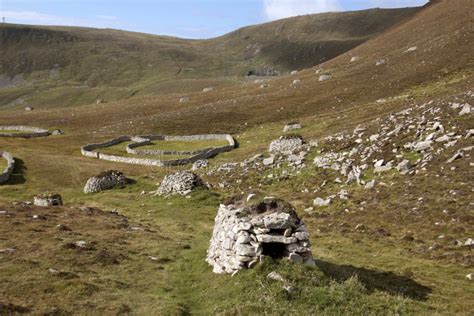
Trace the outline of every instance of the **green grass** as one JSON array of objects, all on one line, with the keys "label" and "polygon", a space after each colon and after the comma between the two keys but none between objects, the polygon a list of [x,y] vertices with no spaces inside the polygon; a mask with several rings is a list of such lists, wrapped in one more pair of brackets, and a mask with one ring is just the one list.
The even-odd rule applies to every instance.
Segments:
[{"label": "green grass", "polygon": [[[152,159],[161,160],[170,160],[186,158],[191,157],[188,155],[138,155],[130,154],[126,152],[125,147],[132,142],[126,142],[112,146],[104,148],[98,149],[98,151],[107,154],[121,156],[125,157],[140,158]],[[140,147],[143,148],[145,147]]]},{"label": "green grass", "polygon": [[153,141],[152,144],[146,146],[138,147],[138,149],[149,150],[160,150],[183,151],[195,151],[197,150],[228,145],[228,141],[209,140],[204,141]]},{"label": "green grass", "polygon": [[0,172],[3,172],[7,166],[7,161],[4,159],[0,157]]}]

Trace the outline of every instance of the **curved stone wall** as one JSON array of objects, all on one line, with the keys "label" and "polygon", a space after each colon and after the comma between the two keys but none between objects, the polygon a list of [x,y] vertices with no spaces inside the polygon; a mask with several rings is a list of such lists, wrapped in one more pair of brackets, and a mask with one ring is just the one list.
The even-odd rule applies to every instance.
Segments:
[{"label": "curved stone wall", "polygon": [[1,159],[5,159],[7,162],[7,166],[4,170],[0,170],[1,171],[0,176],[0,183],[3,183],[9,180],[10,177],[15,165],[15,162],[13,157],[10,153],[6,152],[0,152],[0,157]]},{"label": "curved stone wall", "polygon": [[[0,126],[0,137],[7,137],[28,138],[41,137],[45,137],[50,135],[50,132],[48,130],[40,128],[27,126]],[[10,133],[6,132],[4,133],[1,131],[17,131],[20,133]]]},{"label": "curved stone wall", "polygon": [[[205,153],[215,149],[220,149],[220,152],[228,151],[232,150],[235,146],[235,142],[231,135],[225,134],[205,134],[203,135],[175,136],[157,135],[150,135],[140,136],[145,139],[141,142],[137,142],[126,146],[126,151],[131,154],[138,155],[196,155]],[[143,146],[150,145],[152,140],[171,141],[193,141],[214,140],[218,140],[227,141],[229,145],[218,147],[214,147],[192,151],[181,151],[159,150],[140,150],[134,149]]]},{"label": "curved stone wall", "polygon": [[[158,135],[150,135],[130,137],[131,136],[121,136],[105,142],[85,145],[81,149],[81,153],[85,156],[103,160],[133,164],[152,166],[171,166],[182,165],[192,163],[198,160],[210,158],[220,153],[229,151],[235,148],[235,141],[231,135],[227,134],[207,134],[203,135],[176,136]],[[213,140],[226,140],[229,144],[225,146],[211,148],[195,151],[175,151],[153,150],[135,150],[134,148],[151,144],[151,140],[184,141]],[[144,158],[126,157],[102,153],[95,150],[112,146],[125,142],[131,141],[135,142],[126,146],[127,153],[138,155],[191,155],[191,157],[171,160],[164,160]]]}]

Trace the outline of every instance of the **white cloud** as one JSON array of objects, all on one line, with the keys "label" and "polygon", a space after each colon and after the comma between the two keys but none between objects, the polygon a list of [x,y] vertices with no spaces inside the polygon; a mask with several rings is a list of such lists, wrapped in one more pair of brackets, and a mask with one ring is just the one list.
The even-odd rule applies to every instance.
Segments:
[{"label": "white cloud", "polygon": [[370,0],[371,6],[379,7],[384,8],[393,8],[408,7],[421,6],[429,2],[428,0]]},{"label": "white cloud", "polygon": [[60,16],[42,13],[34,11],[19,11],[12,10],[8,11],[1,11],[0,16],[5,18],[7,23],[29,24],[44,25],[53,25],[76,26],[95,27],[102,28],[117,27],[117,18],[113,16],[108,16],[104,15],[96,16],[98,18],[93,20],[87,19],[81,19],[70,17]]},{"label": "white cloud", "polygon": [[266,16],[269,20],[279,19],[294,16],[307,14],[324,12],[333,11],[338,11],[343,10],[338,0],[264,0],[264,12]]}]

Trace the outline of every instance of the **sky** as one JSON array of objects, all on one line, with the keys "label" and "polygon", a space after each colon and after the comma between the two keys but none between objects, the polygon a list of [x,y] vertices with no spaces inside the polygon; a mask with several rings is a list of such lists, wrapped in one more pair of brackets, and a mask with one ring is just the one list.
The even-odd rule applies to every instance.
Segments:
[{"label": "sky", "polygon": [[376,7],[388,8],[418,6],[425,4],[429,0],[0,0],[0,18],[5,17],[6,23],[45,25],[58,25],[83,26],[101,28],[111,28],[162,35],[168,35],[189,38],[209,38],[219,36],[244,26],[252,25],[292,16],[332,11],[339,11],[358,10]]}]

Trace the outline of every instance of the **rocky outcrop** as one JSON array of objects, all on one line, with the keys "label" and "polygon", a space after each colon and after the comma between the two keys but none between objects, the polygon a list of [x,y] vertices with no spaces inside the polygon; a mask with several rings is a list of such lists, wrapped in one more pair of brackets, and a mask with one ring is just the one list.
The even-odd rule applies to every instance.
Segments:
[{"label": "rocky outcrop", "polygon": [[84,189],[84,193],[88,194],[89,193],[96,193],[105,190],[111,189],[117,187],[121,187],[127,184],[128,180],[122,172],[114,170],[110,170],[93,177],[89,178],[85,185]]},{"label": "rocky outcrop", "polygon": [[28,138],[41,137],[45,137],[50,135],[49,131],[45,129],[35,127],[23,126],[0,126],[0,137],[7,137]]},{"label": "rocky outcrop", "polygon": [[192,172],[188,171],[180,171],[175,173],[165,176],[163,180],[155,194],[160,196],[167,195],[186,195],[192,192],[196,188],[204,185],[200,177]]},{"label": "rocky outcrop", "polygon": [[60,194],[52,193],[43,193],[45,194],[41,194],[34,197],[34,201],[33,204],[37,206],[47,207],[52,206],[59,206],[63,205],[63,203],[62,198]]},{"label": "rocky outcrop", "polygon": [[10,153],[6,152],[0,152],[0,159],[3,159],[7,161],[7,165],[5,169],[4,170],[0,170],[0,183],[4,183],[8,181],[14,169],[15,163],[15,161],[13,157]]},{"label": "rocky outcrop", "polygon": [[266,198],[261,201],[246,205],[242,199],[225,205],[220,205],[215,221],[215,225],[206,260],[213,268],[213,273],[233,273],[245,268],[251,268],[266,256],[276,259],[285,258],[295,262],[315,266],[310,247],[309,235],[303,223],[299,218],[291,205],[281,200],[273,198]]}]

